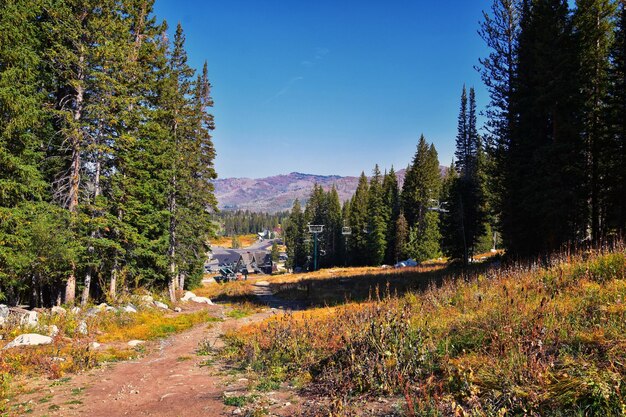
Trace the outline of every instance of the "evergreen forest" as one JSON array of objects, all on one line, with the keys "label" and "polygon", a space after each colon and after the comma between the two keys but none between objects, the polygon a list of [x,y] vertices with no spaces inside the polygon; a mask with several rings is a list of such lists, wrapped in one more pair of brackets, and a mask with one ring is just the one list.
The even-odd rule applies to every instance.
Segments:
[{"label": "evergreen forest", "polygon": [[172,300],[176,290],[200,282],[208,239],[214,231],[210,214],[217,209],[211,181],[217,177],[213,164],[215,152],[211,137],[213,126],[211,88],[206,64],[199,74],[188,65],[184,31],[179,24],[168,38],[168,25],[154,14],[152,0],[1,0],[0,5],[0,301],[37,306],[79,302],[86,305],[91,298],[113,301],[122,293],[140,287],[167,289]]}]

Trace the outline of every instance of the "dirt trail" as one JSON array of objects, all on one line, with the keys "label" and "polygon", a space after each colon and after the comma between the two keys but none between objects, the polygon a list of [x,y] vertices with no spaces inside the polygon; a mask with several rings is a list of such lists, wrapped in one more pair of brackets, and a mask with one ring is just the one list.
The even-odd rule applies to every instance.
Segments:
[{"label": "dirt trail", "polygon": [[[148,348],[149,353],[139,360],[117,363],[74,376],[68,382],[58,385],[50,385],[50,381],[37,381],[31,388],[31,394],[21,400],[29,400],[34,416],[89,416],[94,417],[133,416],[220,416],[238,414],[234,407],[224,405],[224,392],[228,391],[232,395],[247,395],[248,381],[243,374],[228,369],[224,362],[210,360],[203,366],[208,357],[196,354],[199,343],[206,340],[211,346],[219,348],[224,345],[221,336],[227,331],[251,323],[260,321],[275,313],[274,309],[267,310],[242,319],[225,318],[223,322],[199,325],[187,331],[155,343]],[[293,393],[277,392],[272,400],[274,407],[279,409],[271,414],[287,416],[296,414],[296,405],[291,405],[290,400],[295,403]],[[225,307],[212,307],[212,313],[223,316]]]}]

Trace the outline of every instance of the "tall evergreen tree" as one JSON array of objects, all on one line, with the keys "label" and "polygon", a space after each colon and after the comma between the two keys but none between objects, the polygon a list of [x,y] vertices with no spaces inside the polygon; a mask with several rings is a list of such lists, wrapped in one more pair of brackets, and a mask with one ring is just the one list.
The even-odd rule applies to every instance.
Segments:
[{"label": "tall evergreen tree", "polygon": [[368,202],[369,188],[368,179],[362,171],[355,193],[350,202],[349,224],[352,230],[349,242],[350,259],[354,265],[365,265],[369,262],[367,256],[368,250]]},{"label": "tall evergreen tree", "polygon": [[397,231],[396,229],[398,218],[400,214],[400,195],[397,177],[394,168],[392,167],[387,175],[385,175],[383,182],[383,187],[384,203],[388,217],[386,235],[386,247],[384,262],[387,264],[395,264],[397,260],[395,252]]},{"label": "tall evergreen tree", "polygon": [[606,149],[608,140],[604,115],[607,113],[606,99],[609,86],[609,57],[614,29],[615,3],[609,0],[577,0],[573,18],[579,69],[578,78],[581,99],[580,116],[583,125],[582,136],[585,146],[585,154],[587,162],[587,167],[591,223],[591,235],[594,242],[598,242],[606,229],[606,197],[605,193],[609,188],[605,175],[607,162],[602,150]]},{"label": "tall evergreen tree", "polygon": [[406,174],[402,192],[402,199],[403,211],[410,230],[407,251],[409,255],[422,261],[434,257],[438,257],[440,253],[439,244],[440,238],[439,234],[438,213],[430,211],[440,194],[441,178],[438,156],[434,144],[429,146],[422,134],[412,163]]},{"label": "tall evergreen tree", "polygon": [[23,230],[25,224],[35,225],[32,213],[52,209],[41,201],[46,199],[47,185],[40,170],[44,151],[44,137],[49,120],[42,104],[46,100],[45,92],[38,87],[44,76],[44,63],[42,59],[43,41],[42,29],[37,23],[41,15],[42,5],[41,1],[0,1],[0,87],[0,299],[15,303],[19,301],[21,287],[26,286],[21,280],[30,274],[29,268],[34,262],[34,254],[29,249],[33,244],[30,234]]},{"label": "tall evergreen tree", "polygon": [[308,251],[305,241],[307,239],[306,220],[299,201],[297,198],[294,202],[290,215],[286,222],[284,234],[288,253],[288,257],[287,266],[293,269],[306,267],[307,262]]},{"label": "tall evergreen tree", "polygon": [[409,226],[403,213],[401,211],[396,221],[395,230],[394,246],[393,250],[394,254],[394,264],[406,259],[407,255],[407,244],[409,240]]},{"label": "tall evergreen tree", "polygon": [[504,175],[507,173],[506,160],[515,119],[515,111],[512,106],[518,62],[518,47],[520,32],[521,5],[519,0],[494,0],[489,12],[483,12],[483,19],[480,24],[479,33],[489,50],[489,55],[479,60],[481,77],[489,93],[490,100],[485,111],[487,119],[485,125],[486,134],[484,144],[487,164],[485,168],[489,179],[487,186],[489,205],[495,219],[500,219],[502,215],[502,208],[506,201],[502,192],[505,181]]},{"label": "tall evergreen tree", "polygon": [[607,146],[603,150],[604,159],[606,163],[605,170],[601,173],[607,184],[607,227],[611,232],[624,236],[626,232],[626,178],[626,118],[623,114],[626,114],[626,4],[620,2],[618,9],[617,27],[611,49],[610,58],[611,65],[609,73],[610,83],[609,87],[608,108],[607,114],[608,136]]},{"label": "tall evergreen tree", "polygon": [[465,86],[461,96],[461,112],[458,119],[457,149],[456,153],[459,170],[459,177],[452,182],[450,175],[455,174],[453,169],[449,174],[446,185],[448,196],[447,206],[450,212],[444,219],[449,223],[442,227],[448,235],[446,241],[447,255],[454,257],[461,257],[466,264],[474,253],[476,244],[485,232],[486,211],[484,164],[484,158],[481,139],[476,128],[476,106],[474,88],[470,88],[469,106],[465,104]]},{"label": "tall evergreen tree", "polygon": [[578,86],[576,82],[576,58],[567,1],[563,0],[536,0],[524,2],[519,43],[519,61],[515,87],[514,106],[516,113],[516,123],[506,159],[505,207],[502,218],[502,233],[507,246],[512,252],[522,255],[544,253],[559,249],[564,243],[582,239],[586,233],[586,186],[584,147],[579,134],[580,128],[576,117]]},{"label": "tall evergreen tree", "polygon": [[371,265],[379,265],[383,262],[387,245],[386,236],[389,218],[384,201],[384,192],[382,184],[382,176],[377,164],[373,170],[373,175],[370,181],[367,199],[367,263]]},{"label": "tall evergreen tree", "polygon": [[331,189],[326,195],[327,201],[327,213],[328,217],[327,224],[327,244],[328,252],[326,256],[326,265],[331,266],[343,265],[344,249],[344,245],[342,233],[343,221],[341,204],[336,187],[333,185]]}]

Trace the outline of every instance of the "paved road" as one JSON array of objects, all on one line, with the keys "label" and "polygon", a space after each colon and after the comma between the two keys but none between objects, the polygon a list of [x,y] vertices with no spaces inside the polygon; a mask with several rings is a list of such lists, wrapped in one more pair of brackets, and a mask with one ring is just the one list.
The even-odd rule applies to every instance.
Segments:
[{"label": "paved road", "polygon": [[218,246],[212,246],[212,250],[213,254],[228,253],[236,252],[237,253],[243,253],[255,251],[269,251],[271,248],[275,240],[265,240],[261,241],[256,241],[255,243],[248,247],[240,249],[230,249]]}]

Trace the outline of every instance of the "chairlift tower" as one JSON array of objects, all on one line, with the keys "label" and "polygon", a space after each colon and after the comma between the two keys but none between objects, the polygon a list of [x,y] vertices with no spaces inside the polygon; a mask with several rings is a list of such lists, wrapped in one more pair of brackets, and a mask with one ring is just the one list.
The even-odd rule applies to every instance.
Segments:
[{"label": "chairlift tower", "polygon": [[314,240],[313,267],[313,271],[317,271],[318,256],[317,251],[318,253],[318,235],[323,232],[324,225],[316,225],[308,224],[309,233],[313,234],[314,236]]}]

